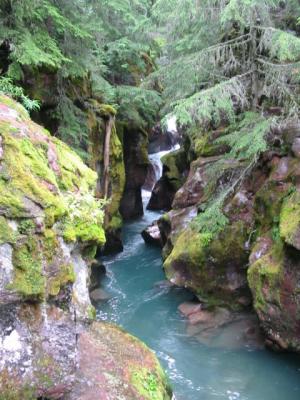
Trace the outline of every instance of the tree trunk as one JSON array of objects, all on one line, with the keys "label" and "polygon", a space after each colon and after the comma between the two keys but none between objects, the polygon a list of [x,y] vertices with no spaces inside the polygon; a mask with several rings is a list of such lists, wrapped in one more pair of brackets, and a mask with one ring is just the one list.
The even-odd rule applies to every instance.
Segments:
[{"label": "tree trunk", "polygon": [[258,73],[259,75],[258,69],[256,57],[257,57],[257,30],[254,26],[254,28],[252,28],[251,59],[251,66],[253,70],[252,77],[252,108],[254,111],[257,110],[258,106],[258,97],[259,85],[258,80],[259,78]]},{"label": "tree trunk", "polygon": [[110,149],[111,135],[114,124],[115,118],[114,116],[110,116],[109,119],[106,124],[105,134],[104,147],[104,151],[103,172],[103,188],[102,192],[105,198],[109,197],[108,196],[109,184],[109,175],[110,153]]}]

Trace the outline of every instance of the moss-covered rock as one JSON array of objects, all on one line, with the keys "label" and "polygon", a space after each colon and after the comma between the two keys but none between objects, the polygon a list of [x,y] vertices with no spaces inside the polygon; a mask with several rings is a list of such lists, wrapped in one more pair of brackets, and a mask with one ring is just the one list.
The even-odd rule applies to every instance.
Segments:
[{"label": "moss-covered rock", "polygon": [[247,226],[241,220],[226,227],[224,231],[211,240],[211,237],[190,228],[185,229],[174,242],[174,247],[167,259],[165,261],[164,266],[167,276],[174,284],[190,288],[198,295],[200,299],[205,301],[212,305],[225,304],[233,308],[238,307],[237,299],[244,295],[248,295],[246,269],[248,258],[247,250],[245,252],[245,244],[247,240],[248,234]]},{"label": "moss-covered rock", "polygon": [[118,124],[118,130],[123,138],[124,157],[126,176],[126,180],[124,193],[121,202],[120,213],[125,220],[129,220],[143,215],[143,207],[141,191],[146,179],[149,164],[148,153],[148,132],[142,128],[130,123],[126,124]]},{"label": "moss-covered rock", "polygon": [[[122,249],[121,236],[122,219],[119,211],[121,200],[123,196],[125,184],[125,169],[123,153],[122,136],[122,131],[118,132],[114,123],[111,134],[110,147],[110,165],[109,188],[109,201],[106,207],[105,227],[107,239],[106,247],[105,248],[106,252],[120,250]],[[97,196],[102,196],[101,190],[103,186],[103,169],[105,130],[105,126],[109,118],[114,116],[116,112],[111,106],[102,104],[95,100],[90,100],[88,111],[88,121],[90,144],[89,150],[90,158],[90,166],[98,173],[97,188]]]},{"label": "moss-covered rock", "polygon": [[5,96],[0,95],[0,127],[1,145],[0,178],[0,244],[10,245],[12,249],[10,261],[15,269],[10,283],[5,287],[8,292],[15,293],[22,300],[41,301],[51,296],[56,296],[69,284],[74,282],[75,276],[71,253],[66,254],[64,242],[72,244],[74,250],[77,245],[83,249],[92,245],[103,246],[105,242],[103,226],[103,213],[100,202],[93,197],[97,179],[97,174],[86,166],[78,156],[65,144],[53,137],[43,128],[31,121],[26,111],[17,103]]},{"label": "moss-covered rock", "polygon": [[163,174],[160,180],[156,184],[154,188],[147,208],[151,210],[170,210],[175,194],[185,181],[185,177],[188,166],[184,149],[179,149],[179,150],[169,153],[162,157],[163,170]]},{"label": "moss-covered rock", "polygon": [[259,317],[263,329],[267,338],[267,345],[276,349],[285,350],[300,351],[299,328],[300,321],[299,317],[300,313],[300,296],[298,286],[300,279],[300,266],[299,257],[296,250],[286,248],[285,244],[279,239],[278,239],[262,251],[260,242],[254,247],[253,252],[257,252],[259,256],[250,266],[248,272],[248,279],[254,300],[254,307]]},{"label": "moss-covered rock", "polygon": [[286,198],[285,199],[281,208],[279,225],[280,233],[281,238],[288,244],[294,247],[298,250],[300,250],[300,193],[297,191],[295,191]]},{"label": "moss-covered rock", "polygon": [[[79,340],[79,359],[80,363],[77,383],[76,381],[73,390],[70,396],[70,400],[80,400],[81,398],[98,399],[105,398],[116,399],[120,398],[135,400],[171,400],[172,394],[167,378],[154,353],[144,344],[136,338],[126,333],[119,328],[111,324],[94,323],[88,332],[82,334]],[[110,349],[114,349],[113,353]]]}]

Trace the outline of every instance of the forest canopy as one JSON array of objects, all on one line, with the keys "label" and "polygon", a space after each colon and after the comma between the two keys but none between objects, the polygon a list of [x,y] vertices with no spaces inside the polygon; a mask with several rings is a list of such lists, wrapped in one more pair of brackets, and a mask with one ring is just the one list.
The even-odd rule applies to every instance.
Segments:
[{"label": "forest canopy", "polygon": [[300,6],[297,0],[96,0],[64,1],[60,0],[0,0],[0,38],[2,42],[0,49],[1,74],[0,83],[2,90],[10,91],[21,98],[30,109],[37,105],[11,86],[15,85],[22,90],[28,71],[55,71],[59,88],[57,118],[66,120],[58,135],[68,142],[70,135],[78,134],[83,128],[80,122],[80,112],[69,99],[67,89],[69,81],[88,78],[92,85],[93,95],[100,97],[104,103],[113,104],[118,110],[118,118],[125,121],[132,121],[143,127],[151,127],[161,118],[174,114],[179,124],[186,129],[195,126],[202,127],[199,131],[214,128],[225,123],[234,123],[244,112],[251,111],[254,119],[261,120],[254,115],[264,113],[268,119],[268,109],[275,106],[280,108],[278,121],[298,118],[299,112],[300,44],[298,19],[300,15]]}]

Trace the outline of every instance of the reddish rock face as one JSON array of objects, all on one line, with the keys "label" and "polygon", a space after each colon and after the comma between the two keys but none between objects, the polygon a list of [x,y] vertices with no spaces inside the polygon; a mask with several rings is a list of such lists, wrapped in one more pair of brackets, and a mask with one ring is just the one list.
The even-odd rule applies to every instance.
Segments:
[{"label": "reddish rock face", "polygon": [[202,305],[201,303],[189,302],[184,302],[186,303],[182,303],[178,308],[178,309],[185,317],[189,317],[194,314],[197,313],[199,313],[202,309]]},{"label": "reddish rock face", "polygon": [[257,317],[252,313],[243,313],[231,312],[224,308],[216,308],[214,311],[202,310],[197,311],[189,315],[187,321],[187,334],[196,338],[199,342],[211,347],[215,347],[235,349],[240,348],[263,348],[263,338],[260,331]]},{"label": "reddish rock face", "polygon": [[156,392],[155,396],[169,400],[171,399],[171,393],[166,383],[164,374],[154,354],[148,348],[135,338],[116,327],[110,324],[94,323],[88,330],[80,335],[78,343],[78,357],[79,367],[72,390],[66,398],[68,400],[115,400],[120,398],[135,400],[143,400],[145,397],[140,390],[140,386],[147,381],[147,376],[150,375],[156,380]]},{"label": "reddish rock face", "polygon": [[184,208],[198,204],[202,198],[204,194],[204,190],[208,183],[209,179],[207,175],[207,171],[212,163],[216,162],[220,157],[209,157],[207,158],[201,158],[195,161],[191,164],[191,168],[187,179],[184,185],[176,192],[172,206],[173,209],[177,209]]},{"label": "reddish rock face", "polygon": [[27,392],[35,396],[55,400],[63,399],[68,400],[97,400],[101,399],[114,400],[118,398],[141,400],[146,399],[139,391],[139,383],[134,376],[143,370],[145,380],[150,373],[157,380],[157,393],[167,400],[171,400],[171,392],[166,382],[164,373],[154,353],[138,340],[115,326],[103,323],[94,323],[90,326],[79,325],[66,313],[54,306],[43,308],[39,306],[24,305],[12,308],[2,309],[0,313],[1,318],[0,325],[2,333],[0,337],[1,348],[0,353],[1,358],[0,367],[6,366],[5,370],[0,370],[0,382],[1,394],[11,398],[10,393],[21,394]]},{"label": "reddish rock face", "polygon": [[[299,124],[288,127],[280,134],[290,152],[283,155],[278,151],[266,151],[261,157],[256,167],[244,177],[242,183],[236,186],[226,200],[222,210],[228,219],[228,223],[224,230],[211,240],[203,242],[200,225],[188,227],[192,220],[200,213],[206,210],[208,204],[223,188],[241,174],[244,166],[228,158],[216,178],[212,178],[214,167],[224,157],[214,152],[206,155],[202,152],[196,161],[191,162],[188,176],[184,184],[175,194],[171,209],[158,223],[164,245],[163,254],[167,276],[174,284],[192,289],[201,301],[227,306],[231,308],[237,307],[248,308],[252,306],[252,293],[254,306],[269,345],[276,349],[284,349],[300,352],[300,301],[299,297],[300,275],[300,169],[299,165],[300,149]],[[197,326],[209,317],[203,310],[195,313],[183,307],[183,312],[189,316],[191,324]],[[165,187],[161,187],[157,197],[165,191]],[[254,330],[249,328],[248,333]]]},{"label": "reddish rock face", "polygon": [[[254,263],[250,265],[248,274],[250,286],[254,297],[254,306],[260,320],[261,325],[265,333],[267,346],[277,350],[288,350],[300,352],[300,297],[299,293],[300,271],[300,264],[298,251],[285,245],[280,242],[273,242],[269,249],[264,248],[264,251],[260,253],[260,258],[250,256]],[[256,253],[259,247],[255,246],[254,253]]]}]

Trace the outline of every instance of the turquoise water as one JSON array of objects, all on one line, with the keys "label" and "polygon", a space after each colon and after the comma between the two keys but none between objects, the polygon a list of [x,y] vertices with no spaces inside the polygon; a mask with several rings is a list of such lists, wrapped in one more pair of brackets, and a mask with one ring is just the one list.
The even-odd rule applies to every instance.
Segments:
[{"label": "turquoise water", "polygon": [[164,279],[160,250],[144,244],[140,234],[143,228],[158,217],[157,213],[148,212],[141,220],[126,225],[124,229],[124,237],[125,249],[123,253],[104,259],[108,272],[103,282],[103,287],[111,296],[110,300],[98,307],[97,314],[99,319],[115,322],[142,340],[154,350],[166,369],[178,400],[300,400],[300,358],[293,356],[284,356],[265,351],[252,350],[248,348],[237,350],[207,347],[186,335],[186,323],[177,310],[179,304],[192,298],[191,294],[179,289],[155,288],[155,283]]}]

